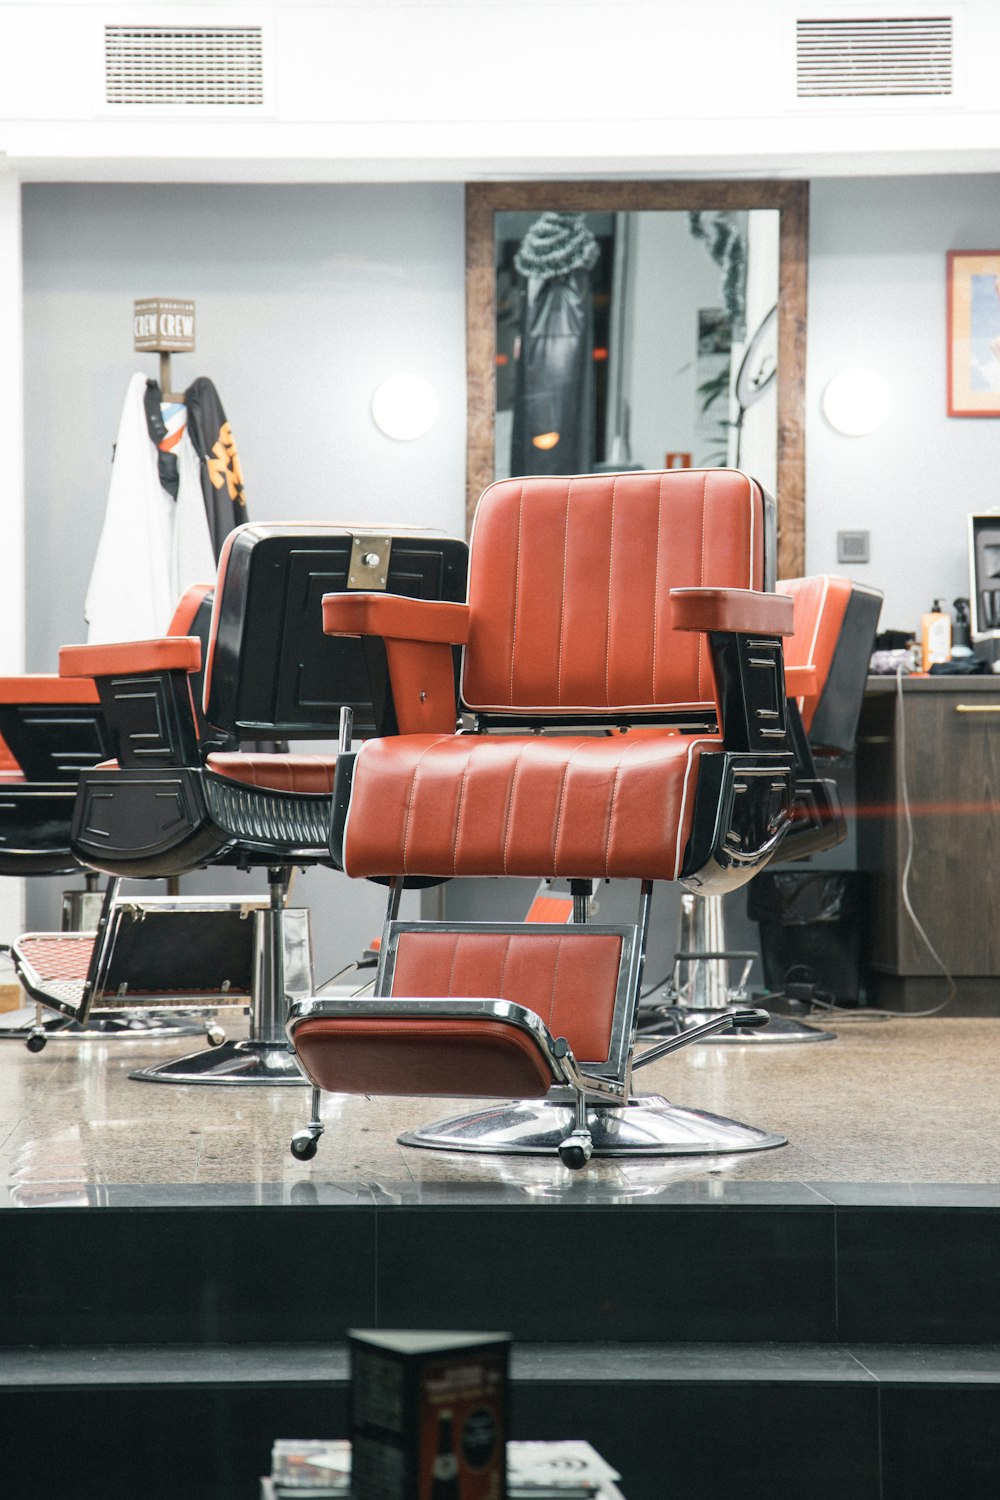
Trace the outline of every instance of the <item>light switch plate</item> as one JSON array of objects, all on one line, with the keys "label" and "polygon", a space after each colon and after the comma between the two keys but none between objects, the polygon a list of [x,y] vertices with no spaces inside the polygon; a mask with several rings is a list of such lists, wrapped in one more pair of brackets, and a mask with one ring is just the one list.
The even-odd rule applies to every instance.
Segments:
[{"label": "light switch plate", "polygon": [[870,534],[867,530],[847,531],[837,531],[837,563],[856,564],[869,562],[869,552]]}]

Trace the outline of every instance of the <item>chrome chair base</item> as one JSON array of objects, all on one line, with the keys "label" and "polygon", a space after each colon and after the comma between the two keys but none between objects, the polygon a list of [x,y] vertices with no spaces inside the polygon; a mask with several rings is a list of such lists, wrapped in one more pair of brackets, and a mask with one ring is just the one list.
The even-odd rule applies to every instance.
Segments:
[{"label": "chrome chair base", "polygon": [[[835,1034],[792,1018],[771,1012],[768,1024],[761,1028],[734,1027],[703,1038],[704,1043],[736,1045],[750,1044],[756,1046],[775,1044],[792,1044],[835,1040]],[[679,1035],[702,1024],[718,1013],[715,1007],[698,1008],[681,1004],[668,1004],[641,1011],[636,1041],[637,1045]]]},{"label": "chrome chair base", "polygon": [[286,1085],[309,1086],[298,1068],[293,1054],[284,1041],[237,1040],[226,1042],[211,1050],[170,1060],[131,1072],[129,1076],[133,1080],[175,1084],[201,1084],[239,1086],[262,1085]]},{"label": "chrome chair base", "polygon": [[22,1041],[33,1052],[41,1051],[50,1042],[130,1041],[145,1042],[204,1036],[213,1047],[224,1041],[225,1032],[213,1018],[207,1018],[203,1010],[198,1016],[183,1010],[132,1011],[126,1010],[93,1011],[84,1025],[66,1016],[49,1014],[38,1019],[34,1005],[5,1015],[6,1024],[0,1027],[0,1040]]},{"label": "chrome chair base", "polygon": [[[627,1105],[587,1107],[587,1120],[595,1157],[652,1157],[692,1156],[771,1149],[788,1143],[785,1137],[707,1113],[674,1105],[659,1095],[635,1096]],[[505,1155],[556,1156],[574,1127],[574,1106],[561,1100],[545,1099],[509,1102],[407,1131],[398,1137],[399,1144],[426,1149]]]}]

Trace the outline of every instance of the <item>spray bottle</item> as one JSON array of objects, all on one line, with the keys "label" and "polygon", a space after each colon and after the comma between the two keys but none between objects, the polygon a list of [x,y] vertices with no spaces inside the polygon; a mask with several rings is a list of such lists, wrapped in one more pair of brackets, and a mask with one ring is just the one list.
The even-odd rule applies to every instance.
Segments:
[{"label": "spray bottle", "polygon": [[932,664],[949,662],[951,653],[952,620],[950,615],[944,610],[941,599],[934,599],[932,610],[921,617],[921,643],[922,671],[927,672]]}]

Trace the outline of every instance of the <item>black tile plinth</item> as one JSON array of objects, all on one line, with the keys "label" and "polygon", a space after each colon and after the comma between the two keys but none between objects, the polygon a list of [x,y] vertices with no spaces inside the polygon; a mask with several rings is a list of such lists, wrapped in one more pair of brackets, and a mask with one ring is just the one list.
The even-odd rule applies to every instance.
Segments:
[{"label": "black tile plinth", "polygon": [[[373,1210],[349,1208],[267,1210],[211,1208],[197,1209],[50,1210],[0,1214],[0,1263],[5,1267],[0,1345],[127,1343],[227,1343],[341,1339],[346,1327],[376,1318],[375,1224]],[[305,1286],[299,1267],[322,1268]]]},{"label": "black tile plinth", "polygon": [[1000,1445],[996,1436],[1000,1426],[1000,1384],[972,1386],[950,1383],[883,1387],[881,1394],[883,1470],[883,1500],[980,1500],[1000,1494]]},{"label": "black tile plinth", "polygon": [[386,1327],[490,1327],[508,1330],[519,1340],[758,1340],[835,1339],[833,1212],[819,1203],[815,1208],[666,1208],[622,1205],[604,1208],[424,1208],[382,1213],[379,1219],[379,1318]]},{"label": "black tile plinth", "polygon": [[1000,1278],[995,1270],[1000,1262],[1000,1211],[967,1207],[838,1208],[837,1217],[839,1337],[843,1340],[895,1343],[1000,1343]]}]

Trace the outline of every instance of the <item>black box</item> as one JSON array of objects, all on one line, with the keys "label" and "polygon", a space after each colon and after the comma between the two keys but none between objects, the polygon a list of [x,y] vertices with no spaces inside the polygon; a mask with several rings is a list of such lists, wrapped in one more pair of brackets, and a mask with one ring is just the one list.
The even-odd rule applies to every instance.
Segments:
[{"label": "black box", "polygon": [[352,1500],[506,1500],[507,1385],[510,1339],[507,1334],[403,1331],[352,1330],[348,1334],[351,1360]]}]

